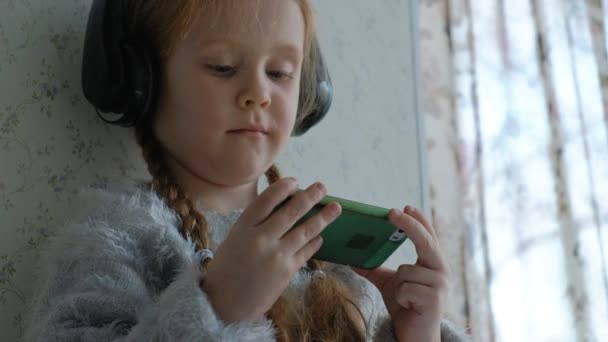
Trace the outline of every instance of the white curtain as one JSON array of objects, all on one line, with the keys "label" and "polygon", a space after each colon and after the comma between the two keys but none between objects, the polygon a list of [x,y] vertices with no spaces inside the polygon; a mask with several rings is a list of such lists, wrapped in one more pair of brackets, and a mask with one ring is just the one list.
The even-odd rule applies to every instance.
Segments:
[{"label": "white curtain", "polygon": [[608,341],[608,65],[605,28],[606,11],[599,0],[428,0],[420,2],[420,31],[424,81],[431,190],[435,223],[443,234],[442,239],[453,270],[453,286],[449,303],[449,314],[468,326],[476,341]]}]

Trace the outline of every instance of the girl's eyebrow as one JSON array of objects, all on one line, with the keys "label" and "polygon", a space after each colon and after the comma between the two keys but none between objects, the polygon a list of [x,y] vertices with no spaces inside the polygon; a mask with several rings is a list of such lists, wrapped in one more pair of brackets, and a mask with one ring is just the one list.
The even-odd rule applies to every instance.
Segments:
[{"label": "girl's eyebrow", "polygon": [[292,56],[292,57],[297,59],[301,58],[303,54],[302,49],[302,48],[296,45],[288,43],[283,43],[285,44],[280,44],[275,46],[270,50],[274,53],[283,53]]},{"label": "girl's eyebrow", "polygon": [[233,46],[237,45],[234,40],[223,38],[215,38],[211,39],[203,39],[197,42],[195,46],[195,50],[200,50],[212,47],[219,46]]},{"label": "girl's eyebrow", "polygon": [[[195,46],[197,50],[201,50],[205,48],[215,47],[216,45],[221,46],[234,47],[249,46],[253,46],[248,43],[244,43],[234,37],[225,35],[226,36],[215,37],[207,39],[203,39],[197,42]],[[303,48],[297,45],[287,42],[279,42],[273,46],[270,50],[271,53],[277,53],[286,54],[296,59],[302,58],[303,52],[302,53]]]}]

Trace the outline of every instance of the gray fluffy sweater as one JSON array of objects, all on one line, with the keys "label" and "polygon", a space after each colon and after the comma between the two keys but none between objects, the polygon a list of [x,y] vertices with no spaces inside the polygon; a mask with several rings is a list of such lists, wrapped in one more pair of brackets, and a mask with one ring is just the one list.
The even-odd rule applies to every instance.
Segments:
[{"label": "gray fluffy sweater", "polygon": [[[226,325],[217,316],[206,295],[199,287],[201,253],[196,252],[192,242],[183,238],[177,231],[179,218],[156,193],[143,186],[143,182],[115,184],[114,189],[82,188],[75,204],[73,216],[59,230],[42,252],[36,275],[34,295],[29,304],[25,341],[275,341],[273,325],[269,320],[240,322]],[[353,291],[371,328],[369,341],[395,341],[391,323],[379,293],[368,281],[358,276],[347,267],[333,265],[327,271],[342,279]],[[214,251],[243,211],[239,209],[224,213],[217,213],[198,207],[209,222],[210,249]],[[285,293],[293,302],[302,297],[312,276],[304,268],[292,280]],[[442,341],[467,341],[467,335],[445,320],[442,324]]]}]

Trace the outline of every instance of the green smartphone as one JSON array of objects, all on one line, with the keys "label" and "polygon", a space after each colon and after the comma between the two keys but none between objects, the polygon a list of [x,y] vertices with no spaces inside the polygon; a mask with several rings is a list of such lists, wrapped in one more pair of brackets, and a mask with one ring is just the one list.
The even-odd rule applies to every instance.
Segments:
[{"label": "green smartphone", "polygon": [[[407,238],[404,232],[393,225],[388,219],[389,209],[327,195],[297,222],[294,226],[295,227],[319,212],[326,205],[332,202],[338,202],[342,208],[342,213],[337,219],[327,226],[321,234],[323,241],[322,247],[315,254],[313,258],[339,264],[348,265],[366,269],[372,269],[380,266],[388,259]],[[284,205],[292,196],[276,207],[275,211]]]}]

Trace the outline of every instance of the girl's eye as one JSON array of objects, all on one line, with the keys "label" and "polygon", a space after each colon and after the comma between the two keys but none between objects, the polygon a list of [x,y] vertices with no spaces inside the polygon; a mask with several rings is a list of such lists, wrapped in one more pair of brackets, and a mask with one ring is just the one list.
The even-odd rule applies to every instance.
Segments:
[{"label": "girl's eye", "polygon": [[221,76],[228,76],[232,74],[236,71],[237,68],[229,65],[207,65],[207,68],[216,74],[220,75]]},{"label": "girl's eye", "polygon": [[[206,66],[211,72],[219,76],[226,77],[232,76],[238,71],[238,67],[229,65],[218,65],[210,64]],[[274,79],[278,81],[292,78],[291,74],[278,70],[270,70],[272,71],[267,71],[267,75]]]},{"label": "girl's eye", "polygon": [[279,80],[287,79],[291,79],[292,78],[290,74],[280,71],[268,71],[267,74],[274,79]]}]

